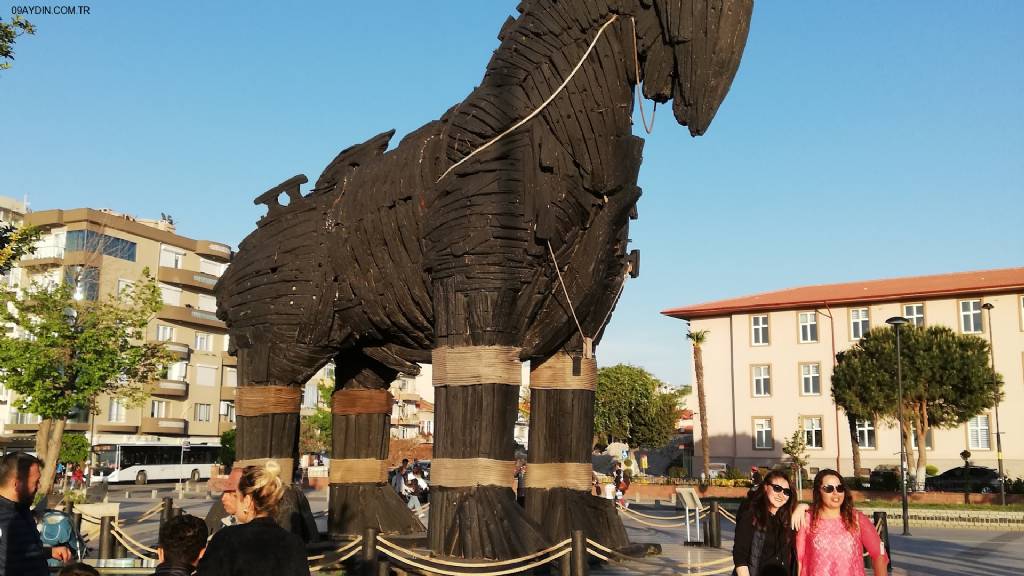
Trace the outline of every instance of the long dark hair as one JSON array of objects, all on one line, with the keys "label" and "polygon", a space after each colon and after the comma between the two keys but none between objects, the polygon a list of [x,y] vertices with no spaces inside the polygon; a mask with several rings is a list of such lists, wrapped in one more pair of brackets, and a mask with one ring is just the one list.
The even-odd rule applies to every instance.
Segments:
[{"label": "long dark hair", "polygon": [[[771,515],[770,510],[771,505],[768,490],[772,490],[771,485],[775,479],[783,479],[790,485],[788,476],[784,472],[777,470],[773,470],[766,475],[761,486],[752,499],[751,504],[752,520],[755,528],[768,526]],[[795,493],[788,498],[785,504],[776,511],[775,517],[780,519],[784,527],[788,529],[795,498]]]},{"label": "long dark hair", "polygon": [[[821,508],[824,506],[824,499],[821,489],[825,478],[831,476],[839,479],[839,484],[846,488],[845,482],[843,478],[837,471],[830,469],[822,469],[815,475],[813,486],[813,498],[811,510],[812,517],[811,528],[813,530],[818,519]],[[858,526],[854,511],[853,496],[847,488],[844,493],[844,498],[840,508],[840,515],[846,528],[853,533]]]}]

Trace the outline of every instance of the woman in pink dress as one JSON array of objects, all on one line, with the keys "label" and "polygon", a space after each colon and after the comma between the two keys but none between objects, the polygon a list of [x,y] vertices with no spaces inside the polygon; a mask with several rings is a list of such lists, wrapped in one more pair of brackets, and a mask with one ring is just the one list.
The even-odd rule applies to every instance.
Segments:
[{"label": "woman in pink dress", "polygon": [[801,576],[864,576],[863,550],[871,557],[874,575],[886,575],[888,558],[873,524],[864,514],[856,510],[839,473],[825,468],[815,476],[813,487],[813,503],[798,531],[796,540],[797,554]]}]

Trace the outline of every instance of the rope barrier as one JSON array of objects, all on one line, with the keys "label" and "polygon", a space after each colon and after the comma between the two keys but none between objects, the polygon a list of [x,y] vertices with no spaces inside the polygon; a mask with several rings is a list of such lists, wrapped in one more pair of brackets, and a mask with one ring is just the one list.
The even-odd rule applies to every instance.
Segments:
[{"label": "rope barrier", "polygon": [[125,539],[134,544],[138,548],[155,555],[157,553],[156,549],[147,546],[139,542],[124,532],[124,531],[116,521],[112,525],[112,531],[116,535],[120,534]]},{"label": "rope barrier", "polygon": [[[638,511],[626,508],[630,513],[646,518],[658,520],[675,520],[686,519],[688,515],[673,516],[665,517],[661,516],[649,515],[638,512]],[[703,513],[707,508],[699,510]]]},{"label": "rope barrier", "polygon": [[[624,513],[629,518],[634,521],[644,525],[656,528],[677,528],[686,526],[688,522],[673,523],[669,524],[649,522],[638,516],[633,516],[634,513],[627,508],[621,506],[617,506],[620,512]],[[706,515],[706,509],[700,509],[702,510],[697,510],[695,515],[698,522]]]},{"label": "rope barrier", "polygon": [[501,566],[521,563],[544,555],[550,553],[571,543],[571,539],[566,539],[550,547],[532,554],[507,560],[498,561],[483,563],[472,563],[447,561],[436,558],[423,555],[409,549],[399,546],[378,535],[377,541],[393,548],[397,551],[413,557],[447,566],[476,568],[492,566]]},{"label": "rope barrier", "polygon": [[592,548],[587,547],[586,550],[587,553],[600,559],[607,562],[611,562],[610,558],[599,553]]},{"label": "rope barrier", "polygon": [[158,502],[152,507],[143,513],[134,523],[138,524],[146,520],[147,520],[162,509],[164,505],[163,502]]},{"label": "rope barrier", "polygon": [[[732,558],[728,557],[701,563],[691,564],[679,564],[655,562],[639,558],[627,556],[595,541],[588,538],[585,543],[610,556],[614,556],[620,559],[658,567],[663,569],[678,566],[689,569],[706,567],[721,564],[728,562],[732,562]],[[592,552],[589,548],[587,552]]]},{"label": "rope barrier", "polygon": [[139,551],[126,541],[123,534],[120,533],[120,531],[115,529],[110,532],[116,540],[129,552],[142,559],[147,559],[151,560],[155,558]]},{"label": "rope barrier", "polygon": [[[503,576],[516,573],[525,572],[569,554],[571,549],[567,548],[559,552],[525,565],[498,571],[482,572],[466,572],[452,571],[426,565],[402,556],[398,553],[385,546],[377,549],[382,553],[401,563],[416,567],[434,574],[439,574],[445,576]],[[485,566],[494,564],[477,564],[474,566]]]},{"label": "rope barrier", "polygon": [[[362,536],[359,536],[348,543],[343,545],[336,549],[322,554],[307,557],[307,561],[313,562],[314,561],[324,559],[329,554],[342,554],[346,552],[351,548],[356,548],[363,540]],[[338,560],[332,562],[332,564],[341,560]]]},{"label": "rope barrier", "polygon": [[360,548],[356,547],[341,557],[331,562],[316,566],[310,568],[310,572],[318,572],[339,564],[349,559],[359,552]]}]

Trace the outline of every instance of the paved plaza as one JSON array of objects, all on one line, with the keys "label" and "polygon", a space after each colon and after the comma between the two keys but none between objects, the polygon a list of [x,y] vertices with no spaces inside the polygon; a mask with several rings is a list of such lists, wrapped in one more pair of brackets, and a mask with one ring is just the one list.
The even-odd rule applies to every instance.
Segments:
[{"label": "paved plaza", "polygon": [[[968,575],[991,576],[1018,576],[1024,573],[1024,531],[1004,531],[936,528],[913,528],[911,537],[900,536],[898,527],[890,526],[890,536],[894,559],[895,573],[913,576],[952,576]],[[631,541],[661,544],[662,555],[647,557],[644,562],[610,563],[594,570],[593,574],[621,576],[639,572],[649,574],[689,573],[687,566],[705,566],[692,569],[692,572],[716,572],[729,564],[707,564],[731,555],[733,528],[730,522],[723,519],[722,549],[710,549],[683,545],[684,532],[682,528],[665,529],[648,527],[626,518],[625,522]],[[133,537],[147,544],[156,542],[158,524],[155,520],[134,524],[136,518],[157,502],[147,498],[124,499],[124,490],[113,489],[110,493],[111,501],[121,501],[121,522]],[[184,506],[186,512],[203,517],[213,501],[202,499],[185,499]],[[308,495],[314,513],[326,511],[327,506],[327,491],[309,491]],[[680,513],[668,507],[633,506],[639,511],[649,514],[672,516]],[[318,518],[321,529],[326,529],[326,518],[321,513]]]}]

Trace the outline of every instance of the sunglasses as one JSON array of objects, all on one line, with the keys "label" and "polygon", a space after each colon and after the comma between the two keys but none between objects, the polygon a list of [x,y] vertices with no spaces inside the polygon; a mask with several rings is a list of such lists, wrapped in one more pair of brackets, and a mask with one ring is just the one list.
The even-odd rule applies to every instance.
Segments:
[{"label": "sunglasses", "polygon": [[823,485],[821,488],[824,493],[830,494],[834,492],[843,493],[846,491],[845,486],[840,484],[841,485]]},{"label": "sunglasses", "polygon": [[788,497],[792,495],[792,490],[789,488],[785,488],[778,484],[771,483],[767,485],[769,485],[775,493],[782,493]]}]

